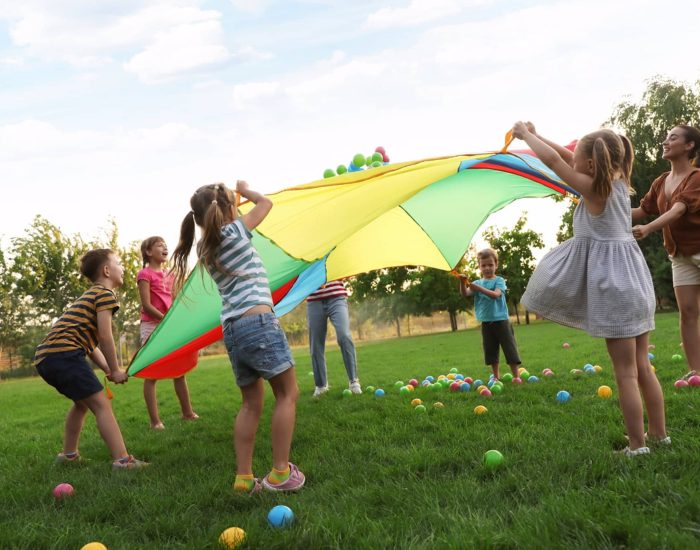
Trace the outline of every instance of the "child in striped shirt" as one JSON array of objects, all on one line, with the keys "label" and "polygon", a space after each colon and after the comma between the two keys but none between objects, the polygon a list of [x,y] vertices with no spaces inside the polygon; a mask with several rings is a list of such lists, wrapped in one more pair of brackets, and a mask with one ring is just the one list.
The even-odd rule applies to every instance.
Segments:
[{"label": "child in striped shirt", "polygon": [[[263,488],[272,491],[297,491],[305,484],[305,475],[288,459],[294,430],[298,390],[293,361],[286,337],[272,308],[273,304],[265,267],[251,241],[251,231],[263,221],[272,207],[272,202],[266,197],[249,189],[246,182],[238,180],[236,192],[256,205],[248,213],[238,216],[234,193],[223,184],[207,185],[199,188],[190,199],[191,210],[185,217],[182,223],[179,243],[173,254],[175,288],[180,289],[187,273],[187,261],[195,238],[195,224],[202,229],[202,237],[197,247],[199,260],[215,281],[222,300],[221,318],[225,343],[242,396],[242,405],[235,422],[234,437],[237,471],[233,487],[235,491],[252,494]],[[273,463],[271,471],[261,482],[253,476],[252,461],[256,434],[264,399],[264,380],[268,380],[276,398],[271,427]]]}]

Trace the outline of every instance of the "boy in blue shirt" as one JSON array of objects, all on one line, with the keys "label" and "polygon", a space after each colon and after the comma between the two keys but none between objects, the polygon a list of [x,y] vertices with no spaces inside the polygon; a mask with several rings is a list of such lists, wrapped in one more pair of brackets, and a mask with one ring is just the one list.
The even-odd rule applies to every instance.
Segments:
[{"label": "boy in blue shirt", "polygon": [[502,348],[507,361],[515,378],[519,377],[518,369],[521,362],[511,323],[510,324],[506,300],[506,281],[495,273],[498,266],[498,257],[495,250],[488,248],[478,252],[477,258],[482,278],[474,282],[468,281],[466,277],[460,276],[460,293],[464,296],[474,296],[476,319],[481,322],[482,339],[484,351],[485,364],[491,366],[495,378],[499,379],[499,347]]}]

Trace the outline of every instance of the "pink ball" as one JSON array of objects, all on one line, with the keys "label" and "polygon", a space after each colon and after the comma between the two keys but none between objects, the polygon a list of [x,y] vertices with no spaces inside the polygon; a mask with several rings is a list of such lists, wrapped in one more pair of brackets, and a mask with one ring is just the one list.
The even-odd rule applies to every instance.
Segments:
[{"label": "pink ball", "polygon": [[564,342],[562,345],[563,348],[566,349],[570,348],[570,344],[568,342]]},{"label": "pink ball", "polygon": [[54,488],[52,492],[54,497],[58,499],[71,496],[74,492],[73,486],[68,483],[60,483]]},{"label": "pink ball", "polygon": [[464,383],[465,382],[471,385],[473,383],[473,379],[471,377],[467,377],[464,379]]},{"label": "pink ball", "polygon": [[696,375],[694,375],[688,379],[688,384],[695,387],[700,386],[700,376]]},{"label": "pink ball", "polygon": [[454,391],[459,391],[460,387],[461,384],[458,382],[454,382],[450,384],[450,391],[456,392]]},{"label": "pink ball", "polygon": [[419,383],[416,379],[411,379],[408,383],[414,387],[418,387]]},{"label": "pink ball", "polygon": [[522,379],[520,377],[516,377],[512,379],[512,383],[515,384],[522,384]]},{"label": "pink ball", "polygon": [[544,376],[550,377],[554,375],[553,371],[549,370],[548,370],[542,374],[544,374]]},{"label": "pink ball", "polygon": [[482,391],[480,395],[484,397],[490,397],[492,396],[492,392],[488,389],[486,389]]},{"label": "pink ball", "polygon": [[688,382],[682,379],[680,379],[676,381],[675,380],[674,387],[679,388],[687,387],[689,385]]}]

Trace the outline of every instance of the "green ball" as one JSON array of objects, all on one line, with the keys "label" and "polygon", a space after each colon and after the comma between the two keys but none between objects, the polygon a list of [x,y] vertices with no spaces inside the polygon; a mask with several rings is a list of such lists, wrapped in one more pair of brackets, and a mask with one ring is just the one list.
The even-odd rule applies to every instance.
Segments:
[{"label": "green ball", "polygon": [[399,380],[400,381],[396,381],[394,385],[395,388],[400,388],[405,385],[404,382]]},{"label": "green ball", "polygon": [[488,450],[484,455],[483,461],[484,465],[487,469],[494,469],[500,466],[503,462],[504,458],[501,452],[497,450]]},{"label": "green ball", "polygon": [[519,376],[521,379],[525,380],[529,378],[530,374],[529,372],[525,370],[520,373]]},{"label": "green ball", "polygon": [[501,384],[493,384],[490,390],[493,394],[498,394],[502,393],[503,389],[503,385]]},{"label": "green ball", "polygon": [[334,170],[329,168],[330,169],[326,169],[323,173],[323,177],[325,178],[329,178],[335,176],[336,174]]},{"label": "green ball", "polygon": [[375,389],[375,387],[370,385],[365,388],[365,392],[370,393],[374,393]]},{"label": "green ball", "polygon": [[678,362],[682,361],[683,357],[679,354],[674,354],[672,357],[672,361],[674,362]]},{"label": "green ball", "polygon": [[308,374],[308,376],[314,376],[314,375],[313,371],[309,371]]},{"label": "green ball", "polygon": [[344,389],[342,393],[343,397],[348,397],[352,396],[352,393],[350,389],[346,388],[347,389]]},{"label": "green ball", "polygon": [[456,367],[452,367],[454,368],[451,368],[449,372],[453,374],[455,374],[459,373],[459,371]]},{"label": "green ball", "polygon": [[510,373],[507,373],[502,376],[501,375],[501,380],[508,382],[512,381],[513,377],[514,376]]},{"label": "green ball", "polygon": [[438,382],[443,386],[449,386],[452,382],[452,380],[445,378],[443,379],[442,379]]},{"label": "green ball", "polygon": [[371,158],[372,162],[378,162],[383,163],[383,157],[381,153],[377,152],[376,152],[372,154]]},{"label": "green ball", "polygon": [[347,168],[345,165],[341,164],[336,169],[338,175],[341,175],[347,172]]},{"label": "green ball", "polygon": [[365,157],[365,161],[367,166],[370,166],[372,163],[373,162],[372,155],[369,155]]},{"label": "green ball", "polygon": [[426,408],[424,405],[421,404],[414,407],[414,411],[417,412],[421,413],[425,413],[427,409]]},{"label": "green ball", "polygon": [[407,386],[402,386],[399,391],[401,395],[407,395],[411,392],[410,391]]},{"label": "green ball", "polygon": [[432,384],[428,387],[433,391],[438,391],[443,388],[442,384],[441,384],[437,382]]},{"label": "green ball", "polygon": [[377,161],[373,161],[369,166],[373,168],[381,167],[382,165],[382,163]]},{"label": "green ball", "polygon": [[366,161],[365,156],[359,153],[355,155],[354,156],[352,162],[355,166],[360,167],[364,166]]}]

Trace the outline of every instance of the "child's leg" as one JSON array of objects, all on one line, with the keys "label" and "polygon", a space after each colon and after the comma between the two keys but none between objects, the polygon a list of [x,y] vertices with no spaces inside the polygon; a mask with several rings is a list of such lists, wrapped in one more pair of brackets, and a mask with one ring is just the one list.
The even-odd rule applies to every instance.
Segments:
[{"label": "child's leg", "polygon": [[636,358],[636,338],[621,338],[619,339],[606,339],[607,348],[612,361],[619,393],[619,399],[625,425],[629,439],[629,448],[633,450],[645,446],[644,435],[644,423],[642,401],[638,384],[638,374]]},{"label": "child's leg", "polygon": [[518,364],[509,364],[510,369],[512,374],[514,378],[516,377],[520,377],[519,369],[520,367],[520,363],[516,363]]},{"label": "child's leg", "polygon": [[493,363],[490,365],[495,379],[500,379],[499,367],[500,367],[499,363]]},{"label": "child's leg", "polygon": [[638,375],[638,382],[644,401],[647,412],[649,429],[648,434],[655,439],[662,439],[667,436],[666,429],[664,403],[664,398],[661,386],[656,376],[650,367],[648,355],[648,333],[636,337],[636,351]]},{"label": "child's leg", "polygon": [[183,418],[188,419],[194,419],[198,417],[193,410],[191,405],[187,383],[184,375],[173,380],[176,394],[180,404]]},{"label": "child's leg", "polygon": [[698,320],[700,313],[700,285],[690,285],[686,286],[679,286],[674,288],[680,313],[679,321],[681,338],[686,359],[688,363],[689,371],[700,372],[700,325]]},{"label": "child's leg", "polygon": [[100,391],[81,401],[88,408],[92,411],[95,416],[98,429],[112,456],[116,460],[128,456],[124,441],[118,424],[112,409],[111,403],[104,392]]},{"label": "child's leg", "polygon": [[307,302],[307,319],[309,331],[309,342],[313,373],[316,387],[324,387],[328,385],[327,378],[327,372],[325,356],[325,343],[327,331],[327,315],[325,309],[324,301]]},{"label": "child's leg", "polygon": [[78,453],[79,441],[81,432],[86,415],[89,409],[84,403],[76,400],[66,416],[63,449],[64,454]]},{"label": "child's leg", "polygon": [[262,379],[258,378],[255,382],[241,388],[242,398],[242,404],[235,421],[234,440],[238,475],[252,475],[252,460],[256,434],[264,402],[264,387]]},{"label": "child's leg", "polygon": [[159,417],[156,390],[156,380],[146,379],[144,382],[143,392],[149,416],[151,428],[156,428],[163,427],[163,424]]},{"label": "child's leg", "polygon": [[269,380],[276,400],[272,418],[271,432],[272,440],[273,467],[278,470],[284,470],[288,468],[291,444],[295,425],[296,403],[299,392],[294,368],[290,368]]}]

